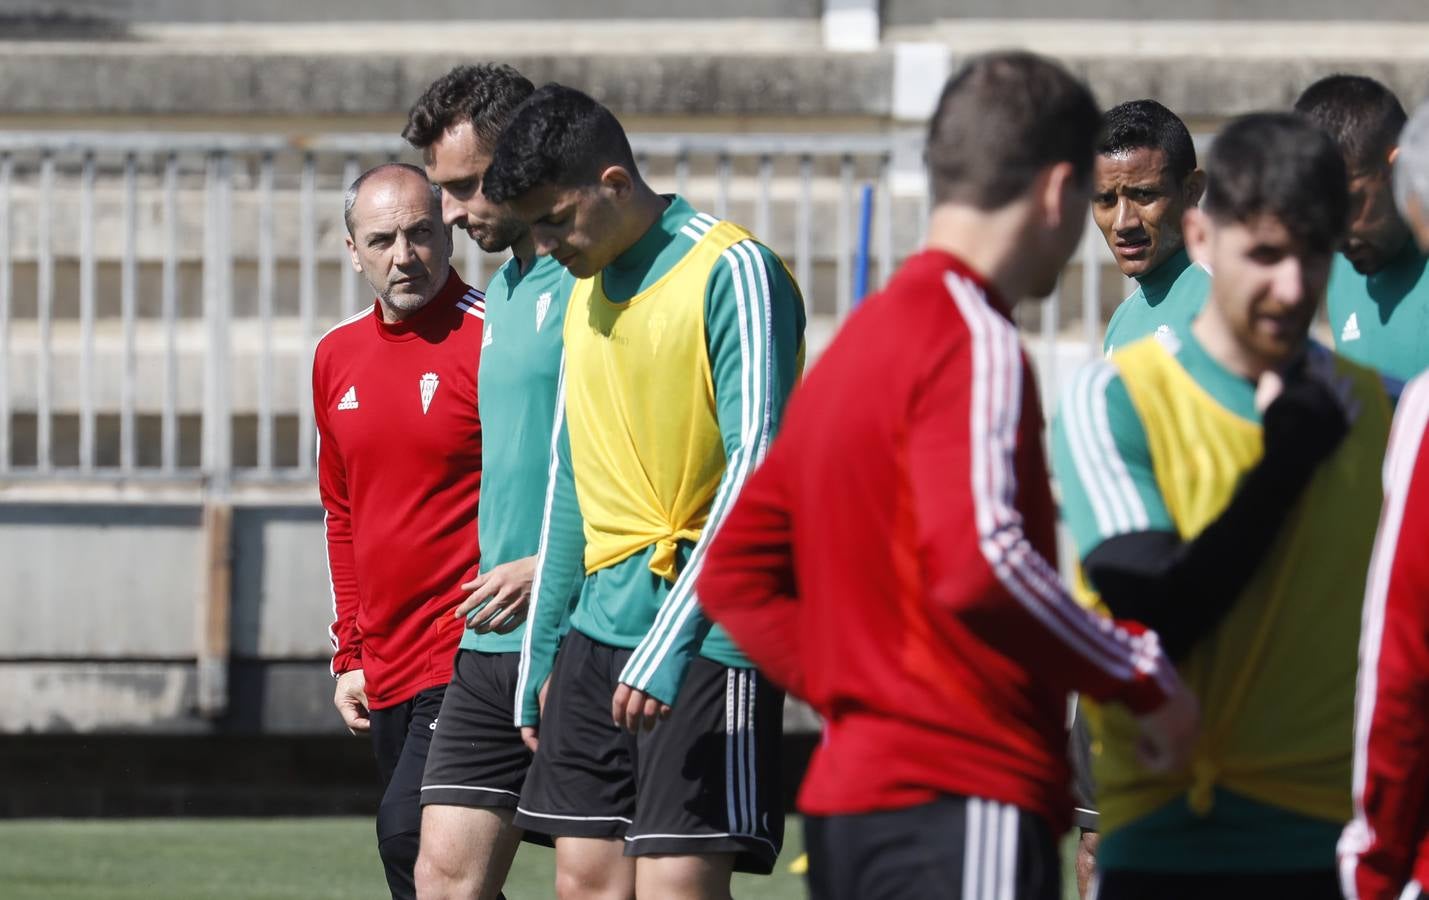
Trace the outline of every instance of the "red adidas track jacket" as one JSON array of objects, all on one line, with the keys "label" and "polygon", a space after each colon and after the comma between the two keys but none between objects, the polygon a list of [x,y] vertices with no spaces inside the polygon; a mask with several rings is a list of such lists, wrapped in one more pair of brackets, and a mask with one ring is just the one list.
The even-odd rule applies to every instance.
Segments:
[{"label": "red adidas track jacket", "polygon": [[1355,816],[1343,834],[1339,847],[1343,891],[1350,900],[1395,900],[1411,880],[1429,887],[1429,444],[1424,439],[1429,423],[1429,377],[1421,376],[1410,383],[1399,402],[1384,466],[1384,502],[1367,584],[1362,628],[1353,774]]},{"label": "red adidas track jacket", "polygon": [[400,323],[385,325],[375,305],[333,328],[317,344],[313,369],[313,400],[320,445],[318,459],[319,488],[325,512],[327,550],[335,621],[331,629],[334,674],[363,668],[370,708],[378,709],[401,703],[424,689],[448,683],[463,624],[450,613],[462,598],[460,585],[476,576],[478,560],[477,511],[481,472],[481,431],[477,407],[477,372],[483,331],[484,301],[481,292],[466,286],[453,270],[441,291],[422,310]]},{"label": "red adidas track jacket", "polygon": [[1177,680],[1154,637],[1083,611],[1062,588],[1055,565],[1055,513],[1041,440],[1043,422],[1034,383],[1011,320],[983,281],[952,255],[928,250],[909,260],[889,285],[851,317],[793,398],[780,434],[715,538],[699,585],[702,604],[764,672],[815,707],[827,725],[801,791],[799,808],[814,815],[847,814],[912,806],[945,794],[971,795],[1010,803],[1044,816],[1058,831],[1070,821],[1065,717],[1068,691],[1123,700],[1139,712],[1157,707]]}]

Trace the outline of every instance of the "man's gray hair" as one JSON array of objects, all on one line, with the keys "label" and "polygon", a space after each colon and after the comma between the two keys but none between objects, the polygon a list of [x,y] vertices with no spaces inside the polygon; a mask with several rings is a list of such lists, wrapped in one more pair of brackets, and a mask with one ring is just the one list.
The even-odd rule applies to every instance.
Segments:
[{"label": "man's gray hair", "polygon": [[[427,175],[422,168],[407,163],[389,162],[374,167],[359,175],[346,190],[344,198],[344,220],[349,236],[355,237],[352,213],[362,186],[370,177],[394,170],[409,171],[427,182]],[[429,188],[432,193],[434,203],[440,211],[440,188],[436,185],[428,182]]]},{"label": "man's gray hair", "polygon": [[1398,155],[1395,162],[1393,180],[1396,205],[1401,215],[1407,218],[1408,201],[1415,197],[1421,210],[1429,209],[1429,103],[1425,103],[1417,109],[1407,122],[1399,138]]}]

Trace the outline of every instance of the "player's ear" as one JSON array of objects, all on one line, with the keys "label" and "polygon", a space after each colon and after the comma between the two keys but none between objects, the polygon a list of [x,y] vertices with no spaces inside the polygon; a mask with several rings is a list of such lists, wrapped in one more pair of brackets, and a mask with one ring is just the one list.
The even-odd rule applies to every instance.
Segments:
[{"label": "player's ear", "polygon": [[1201,169],[1197,168],[1188,173],[1183,181],[1184,203],[1187,209],[1198,205],[1204,192],[1206,180],[1205,172]]},{"label": "player's ear", "polygon": [[1059,228],[1068,217],[1085,216],[1086,208],[1076,209],[1079,203],[1085,203],[1083,191],[1078,190],[1075,170],[1069,161],[1059,161],[1043,169],[1033,187],[1034,195],[1043,224],[1050,229]]},{"label": "player's ear", "polygon": [[344,240],[349,253],[351,264],[354,270],[361,274],[363,270],[353,237],[349,234]]},{"label": "player's ear", "polygon": [[613,165],[606,168],[601,174],[599,179],[601,187],[613,194],[618,198],[625,198],[634,192],[634,181],[629,170],[619,165]]},{"label": "player's ear", "polygon": [[1206,269],[1210,270],[1210,243],[1213,224],[1205,212],[1198,207],[1190,207],[1183,214],[1182,227],[1183,237],[1188,254],[1194,262],[1201,264]]}]

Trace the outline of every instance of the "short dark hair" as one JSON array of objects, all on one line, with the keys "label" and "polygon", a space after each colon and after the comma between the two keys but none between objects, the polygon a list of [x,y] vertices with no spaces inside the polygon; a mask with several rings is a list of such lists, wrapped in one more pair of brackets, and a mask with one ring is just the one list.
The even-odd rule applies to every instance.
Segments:
[{"label": "short dark hair", "polygon": [[535,89],[533,83],[508,64],[459,65],[432,83],[410,109],[402,137],[413,147],[420,150],[427,148],[449,128],[470,121],[479,140],[489,147],[494,146],[516,108],[532,94]]},{"label": "short dark hair", "polygon": [[426,173],[419,167],[407,163],[397,162],[386,162],[378,165],[362,173],[348,186],[344,196],[344,220],[349,236],[355,236],[353,216],[353,209],[364,185],[372,176],[395,171],[407,172],[427,183],[432,194],[432,201],[440,210],[440,189],[428,181]]},{"label": "short dark hair", "polygon": [[1344,74],[1335,74],[1319,80],[1307,88],[1295,103],[1295,109],[1325,130],[1335,142],[1352,173],[1370,172],[1388,165],[1390,152],[1407,120],[1405,110],[1395,95],[1383,84],[1368,77]]},{"label": "short dark hair", "polygon": [[1348,193],[1345,161],[1327,133],[1295,113],[1253,113],[1233,120],[1220,132],[1209,150],[1204,209],[1214,221],[1246,224],[1259,215],[1271,215],[1296,238],[1315,251],[1334,250],[1347,229]]},{"label": "short dark hair", "polygon": [[1105,112],[1103,133],[1098,148],[1098,155],[1115,155],[1138,149],[1160,150],[1165,154],[1168,168],[1178,183],[1197,168],[1196,152],[1189,129],[1177,115],[1160,103],[1151,99],[1139,99],[1120,104]]},{"label": "short dark hair", "polygon": [[930,124],[926,155],[934,202],[966,203],[987,211],[1002,207],[1024,192],[1042,168],[1058,162],[1070,161],[1079,180],[1090,180],[1101,115],[1090,90],[1056,63],[1027,52],[999,52],[973,58],[946,83]]},{"label": "short dark hair", "polygon": [[540,88],[516,111],[493,152],[493,159],[481,186],[486,198],[497,204],[522,195],[539,185],[554,184],[565,187],[590,184],[610,165],[619,165],[636,172],[633,154],[623,127],[608,109],[583,92],[553,82]]}]

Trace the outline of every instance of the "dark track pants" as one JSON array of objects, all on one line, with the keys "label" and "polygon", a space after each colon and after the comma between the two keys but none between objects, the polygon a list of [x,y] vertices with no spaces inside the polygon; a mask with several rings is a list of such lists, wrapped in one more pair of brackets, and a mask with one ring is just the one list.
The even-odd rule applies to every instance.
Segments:
[{"label": "dark track pants", "polygon": [[396,900],[416,900],[414,872],[419,847],[421,815],[420,790],[433,728],[441,707],[445,686],[424,690],[404,703],[370,712],[372,745],[384,791],[376,819],[378,846],[391,896]]}]

